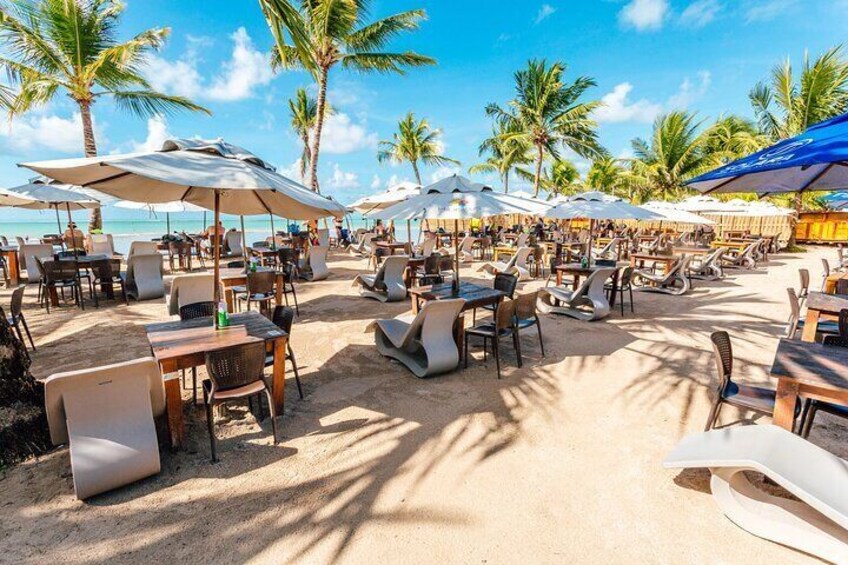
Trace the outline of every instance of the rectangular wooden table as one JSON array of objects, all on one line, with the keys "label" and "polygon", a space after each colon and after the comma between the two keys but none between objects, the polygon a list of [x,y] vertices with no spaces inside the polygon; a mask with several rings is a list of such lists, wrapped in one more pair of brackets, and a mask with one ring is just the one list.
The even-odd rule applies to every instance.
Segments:
[{"label": "rectangular wooden table", "polygon": [[285,358],[288,335],[273,323],[259,313],[253,311],[230,315],[230,327],[217,330],[213,329],[213,321],[211,317],[146,325],[147,336],[153,355],[159,363],[165,384],[166,410],[172,447],[183,446],[185,430],[182,407],[182,398],[180,380],[176,371],[204,365],[206,352],[261,340],[266,341],[266,350],[274,355],[272,394],[277,414],[283,415],[285,388]]},{"label": "rectangular wooden table", "polygon": [[[224,289],[225,299],[229,313],[234,311],[234,294],[232,287],[247,285],[247,275],[243,268],[226,268],[220,270],[220,277],[221,283]],[[283,294],[285,277],[283,272],[266,267],[260,267],[256,271],[273,271],[276,273],[275,288],[275,305],[282,305],[284,298]]]},{"label": "rectangular wooden table", "polygon": [[7,280],[9,287],[17,287],[20,283],[20,267],[18,259],[18,246],[2,246],[0,249],[0,254],[5,258],[7,270]]},{"label": "rectangular wooden table", "polygon": [[799,396],[809,399],[819,400],[848,406],[848,348],[829,346],[801,341],[782,339],[779,344],[770,373],[778,379],[775,410],[773,420],[774,424],[792,432],[796,403]]},{"label": "rectangular wooden table", "polygon": [[405,252],[409,244],[405,242],[396,242],[378,241],[373,244],[380,248],[387,249],[390,255],[394,255],[396,251]]},{"label": "rectangular wooden table", "polygon": [[802,340],[806,342],[815,342],[818,325],[820,319],[838,321],[839,312],[843,309],[848,309],[848,296],[840,295],[832,295],[819,292],[810,291],[806,302],[807,312],[802,335]]},{"label": "rectangular wooden table", "polygon": [[664,271],[666,274],[679,259],[679,257],[672,255],[656,255],[644,253],[635,253],[630,255],[630,265],[635,268],[638,262],[639,268],[644,267],[646,262],[659,263],[663,265]]},{"label": "rectangular wooden table", "polygon": [[502,291],[468,282],[460,282],[459,292],[453,293],[451,281],[441,284],[410,288],[408,292],[411,298],[413,314],[420,311],[422,301],[439,300],[461,298],[466,301],[463,311],[489,305],[497,305],[507,295]]}]

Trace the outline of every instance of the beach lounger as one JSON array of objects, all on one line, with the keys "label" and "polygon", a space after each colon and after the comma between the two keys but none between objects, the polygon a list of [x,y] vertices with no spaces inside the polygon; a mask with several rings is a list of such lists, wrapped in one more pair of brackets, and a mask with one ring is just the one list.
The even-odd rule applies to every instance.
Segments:
[{"label": "beach lounger", "polygon": [[38,267],[34,258],[38,258],[43,261],[52,259],[54,253],[52,245],[46,244],[25,244],[20,246],[18,252],[22,267],[25,265],[28,282],[33,283],[40,281],[41,277]]},{"label": "beach lounger", "polygon": [[371,256],[371,241],[376,235],[375,233],[367,232],[361,235],[358,241],[355,245],[351,245],[348,249],[352,255],[365,256]]},{"label": "beach lounger", "polygon": [[699,259],[693,258],[688,269],[688,275],[694,278],[699,278],[713,281],[723,278],[724,274],[721,264],[721,259],[727,248],[719,248]]},{"label": "beach lounger", "polygon": [[599,250],[592,253],[594,258],[608,259],[612,259],[617,261],[619,259],[618,252],[618,248],[621,238],[614,238],[609,242],[604,247]]},{"label": "beach lounger", "polygon": [[[181,308],[187,305],[203,302],[214,302],[214,278],[213,274],[197,274],[181,275],[173,278],[168,299],[168,314],[172,316],[179,314]],[[219,296],[224,297],[224,291],[221,286]]]},{"label": "beach lounger", "polygon": [[519,247],[514,255],[506,262],[496,262],[484,264],[477,272],[485,272],[493,276],[499,273],[512,274],[518,274],[519,281],[530,280],[529,268],[526,262],[533,251],[530,247]]},{"label": "beach lounger", "polygon": [[[848,563],[848,462],[786,430],[772,425],[754,425],[721,429],[685,437],[663,462],[664,468],[672,469],[709,468],[712,474],[710,484],[713,498],[727,517],[736,525],[754,535],[835,563]],[[761,473],[793,495],[798,500],[770,494],[756,487],[745,475],[746,470]]]},{"label": "beach lounger", "polygon": [[635,287],[637,291],[659,292],[678,296],[684,294],[690,290],[691,284],[687,275],[687,269],[692,257],[684,254],[667,273],[658,274],[640,269],[634,271],[633,276],[638,279],[644,285]]},{"label": "beach lounger", "polygon": [[736,254],[727,253],[722,256],[721,262],[723,267],[732,268],[743,268],[749,270],[755,269],[757,264],[755,256],[755,252],[759,245],[759,242],[753,242],[748,245],[740,252]]},{"label": "beach lounger", "polygon": [[459,349],[454,336],[454,325],[465,304],[464,299],[447,299],[449,300],[428,301],[413,319],[408,315],[393,319],[376,321],[375,340],[378,351],[383,355],[398,360],[420,379],[453,370],[458,367],[460,358]]},{"label": "beach lounger", "polygon": [[77,498],[84,499],[117,488],[158,473],[160,469],[159,451],[154,418],[164,414],[165,404],[164,385],[157,361],[151,357],[128,362],[88,369],[51,375],[44,381],[45,405],[51,439],[54,445],[69,444],[73,482]]},{"label": "beach lounger", "polygon": [[418,254],[425,258],[429,257],[434,253],[437,242],[435,238],[427,238],[422,242],[421,246],[417,247],[415,250]]},{"label": "beach lounger", "polygon": [[243,257],[244,251],[241,232],[233,230],[226,232],[224,240],[227,251],[227,255],[230,257]]},{"label": "beach lounger", "polygon": [[584,280],[576,290],[572,290],[563,286],[543,288],[539,291],[538,300],[538,310],[547,314],[552,313],[561,314],[587,321],[595,321],[606,317],[609,313],[610,307],[604,288],[605,281],[615,273],[615,268],[603,268],[597,270]]},{"label": "beach lounger", "polygon": [[140,255],[159,254],[157,242],[149,241],[133,241],[130,246],[128,258],[134,255]]},{"label": "beach lounger", "polygon": [[385,302],[392,302],[406,299],[407,291],[404,275],[408,262],[408,256],[396,255],[386,257],[375,275],[358,275],[353,281],[352,286],[359,287],[361,296],[372,298]]},{"label": "beach lounger", "polygon": [[317,229],[317,235],[318,245],[322,247],[329,247],[330,239],[330,233],[329,229]]},{"label": "beach lounger", "polygon": [[130,256],[127,260],[127,270],[125,274],[125,282],[127,290],[127,296],[139,301],[163,297],[165,293],[163,275],[163,258],[160,253],[153,254],[138,254]]},{"label": "beach lounger", "polygon": [[474,257],[473,254],[473,248],[477,238],[470,236],[465,236],[461,242],[459,248],[459,257],[460,261],[465,262],[473,262]]},{"label": "beach lounger", "polygon": [[328,248],[320,246],[310,246],[307,250],[305,256],[301,261],[299,269],[299,276],[308,281],[318,281],[327,279],[330,272],[326,262]]}]

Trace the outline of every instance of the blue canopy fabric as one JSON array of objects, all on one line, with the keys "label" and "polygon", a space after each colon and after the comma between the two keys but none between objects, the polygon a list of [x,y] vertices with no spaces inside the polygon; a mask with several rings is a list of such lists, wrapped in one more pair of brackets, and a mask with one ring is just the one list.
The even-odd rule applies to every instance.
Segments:
[{"label": "blue canopy fabric", "polygon": [[801,135],[779,142],[773,146],[723,166],[689,181],[688,186],[706,194],[715,193],[755,192],[762,196],[777,193],[815,191],[831,191],[848,190],[848,113],[812,126]]},{"label": "blue canopy fabric", "polygon": [[838,210],[848,208],[848,192],[834,192],[834,193],[827,195],[822,198],[827,204],[830,208]]}]

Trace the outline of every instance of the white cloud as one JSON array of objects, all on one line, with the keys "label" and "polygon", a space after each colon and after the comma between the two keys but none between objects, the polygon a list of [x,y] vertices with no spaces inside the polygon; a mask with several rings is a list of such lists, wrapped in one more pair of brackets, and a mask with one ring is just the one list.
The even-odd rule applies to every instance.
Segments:
[{"label": "white cloud", "polygon": [[157,116],[147,119],[147,138],[142,142],[130,142],[132,152],[149,152],[161,149],[163,144],[166,140],[174,137],[168,130],[166,120],[161,116]]},{"label": "white cloud", "polygon": [[632,27],[639,31],[648,31],[660,29],[669,11],[669,5],[668,0],[632,0],[623,7],[619,13],[619,21],[626,27]]},{"label": "white cloud", "polygon": [[757,22],[764,22],[773,20],[784,12],[794,7],[798,4],[798,0],[765,0],[767,1],[752,2],[745,12],[745,19],[746,23]]},{"label": "white cloud", "polygon": [[[41,114],[35,114],[17,119],[8,124],[0,125],[0,139],[3,139],[6,150],[14,153],[38,149],[46,149],[63,153],[83,155],[83,137],[81,115],[75,111],[70,118],[63,118],[55,115]],[[97,125],[96,119],[92,119],[98,148],[102,150],[106,143]]]},{"label": "white cloud", "polygon": [[355,188],[359,187],[358,174],[351,172],[342,171],[338,164],[333,164],[333,175],[326,181],[327,187],[340,189],[345,188]]},{"label": "white cloud", "polygon": [[676,94],[669,98],[667,105],[670,109],[686,109],[695,101],[706,93],[711,83],[711,73],[707,71],[700,71],[697,76],[697,80],[694,84],[688,77],[685,78]]},{"label": "white cloud", "polygon": [[368,132],[364,125],[354,123],[346,113],[337,113],[329,116],[324,122],[321,139],[321,152],[331,154],[345,154],[364,149],[377,147],[377,133]]},{"label": "white cloud", "polygon": [[378,189],[382,186],[382,182],[381,178],[377,175],[375,174],[372,179],[371,185],[370,185],[372,189]]},{"label": "white cloud", "polygon": [[644,123],[651,123],[662,110],[661,104],[653,103],[646,99],[631,101],[629,96],[634,87],[631,83],[625,82],[615,86],[613,90],[602,97],[601,101],[603,105],[594,112],[594,116],[597,121],[603,123],[637,122]]},{"label": "white cloud", "polygon": [[451,176],[456,174],[460,174],[461,168],[457,166],[441,166],[433,172],[430,177],[432,184],[440,180]]},{"label": "white cloud", "polygon": [[680,17],[680,23],[685,26],[689,27],[698,28],[705,26],[714,20],[717,14],[723,7],[721,3],[717,0],[696,0],[684,9]]},{"label": "white cloud", "polygon": [[287,166],[283,167],[278,167],[277,172],[283,176],[301,183],[303,180],[301,177],[301,159],[299,158],[294,161],[294,162]]},{"label": "white cloud", "polygon": [[552,15],[556,12],[556,8],[555,8],[549,4],[545,3],[540,8],[536,16],[535,20],[535,24],[538,24]]},{"label": "white cloud", "polygon": [[221,64],[221,69],[211,81],[206,81],[198,70],[197,47],[207,45],[210,40],[206,38],[189,38],[190,48],[179,60],[171,61],[155,56],[149,57],[146,77],[156,90],[188,97],[222,101],[235,101],[253,97],[256,88],[270,83],[274,75],[270,67],[268,54],[257,50],[244,27],[240,27],[230,36],[234,44],[231,58]]},{"label": "white cloud", "polygon": [[391,188],[405,182],[415,182],[415,181],[406,177],[401,177],[396,174],[393,174],[386,183],[386,188]]}]

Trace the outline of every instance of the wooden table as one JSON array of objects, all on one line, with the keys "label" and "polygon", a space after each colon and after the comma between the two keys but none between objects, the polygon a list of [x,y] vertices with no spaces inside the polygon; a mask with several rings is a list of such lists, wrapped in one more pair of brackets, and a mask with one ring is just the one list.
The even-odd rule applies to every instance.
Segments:
[{"label": "wooden table", "polygon": [[377,247],[388,250],[390,255],[394,255],[397,250],[401,250],[400,251],[405,253],[410,244],[404,242],[396,242],[378,241],[372,243]]},{"label": "wooden table", "polygon": [[807,313],[802,335],[802,340],[806,342],[815,342],[818,325],[820,319],[838,321],[839,314],[842,309],[848,309],[848,296],[840,295],[831,295],[819,292],[810,291],[806,303],[807,309]]},{"label": "wooden table", "polygon": [[9,287],[17,287],[20,283],[20,265],[18,259],[18,246],[0,246],[0,254],[5,259],[6,265],[7,283]]},{"label": "wooden table", "polygon": [[678,255],[686,254],[689,255],[706,255],[715,250],[703,247],[693,247],[681,246],[679,247],[674,247],[673,252]]},{"label": "wooden table", "polygon": [[159,363],[165,385],[166,407],[171,447],[180,447],[184,444],[185,428],[183,416],[181,386],[177,371],[204,365],[206,352],[261,340],[265,341],[267,351],[274,354],[272,386],[272,395],[277,415],[283,415],[285,388],[285,357],[288,335],[258,312],[253,311],[230,315],[230,327],[214,330],[212,317],[152,324],[146,326],[147,336],[153,355]]},{"label": "wooden table", "polygon": [[778,378],[776,401],[773,423],[792,432],[796,403],[799,396],[809,399],[819,400],[848,406],[848,348],[829,346],[801,341],[782,339],[779,344],[771,370],[771,374]]},{"label": "wooden table", "polygon": [[630,265],[635,268],[638,262],[640,268],[644,268],[645,262],[659,263],[663,265],[664,271],[666,274],[679,259],[679,257],[672,255],[657,255],[642,253],[636,253],[630,255]]},{"label": "wooden table", "polygon": [[278,253],[278,249],[272,249],[268,247],[247,247],[249,255],[252,255],[259,258],[263,265],[266,265],[269,259],[270,259],[273,264]]},{"label": "wooden table", "polygon": [[[229,269],[225,268],[220,270],[220,279],[223,287],[228,310],[231,314],[234,310],[234,294],[232,287],[247,285],[247,274],[243,268],[235,268]],[[267,267],[260,267],[256,270],[261,272],[272,271],[276,273],[275,288],[275,305],[282,305],[284,298],[283,294],[285,278],[284,273]]]},{"label": "wooden table", "polygon": [[413,313],[417,314],[420,310],[421,302],[459,298],[465,299],[466,303],[463,310],[467,310],[489,305],[497,305],[507,295],[502,291],[468,282],[460,282],[460,287],[458,293],[453,293],[451,281],[440,284],[420,287],[410,288],[409,293],[411,298]]},{"label": "wooden table", "polygon": [[612,287],[609,298],[610,307],[614,307],[616,303],[619,275],[619,268],[620,264],[615,266],[607,266],[595,264],[585,268],[579,263],[567,263],[556,267],[556,286],[562,286],[563,273],[573,276],[572,289],[577,290],[581,278],[589,276],[600,269],[613,268],[615,269],[611,277]]},{"label": "wooden table", "polygon": [[711,248],[715,249],[720,247],[731,249],[736,249],[737,251],[741,252],[750,244],[742,242],[723,241],[715,240],[710,243]]},{"label": "wooden table", "polygon": [[498,261],[499,256],[502,254],[506,254],[511,255],[515,254],[518,248],[514,246],[499,245],[492,248],[492,261]]},{"label": "wooden table", "polygon": [[418,276],[418,269],[423,267],[426,259],[423,257],[410,257],[407,262],[407,266],[404,273],[404,278],[407,288],[411,288],[416,283]]}]

